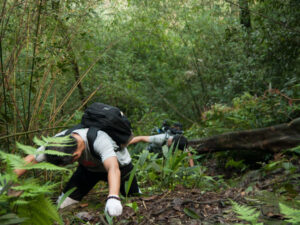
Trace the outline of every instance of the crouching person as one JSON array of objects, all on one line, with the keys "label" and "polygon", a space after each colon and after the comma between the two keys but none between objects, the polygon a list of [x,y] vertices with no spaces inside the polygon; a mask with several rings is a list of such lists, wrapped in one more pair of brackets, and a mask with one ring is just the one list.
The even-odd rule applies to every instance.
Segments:
[{"label": "crouching person", "polygon": [[[78,203],[96,184],[100,180],[108,182],[108,187],[109,191],[107,196],[105,209],[109,214],[111,216],[118,216],[122,214],[122,206],[119,195],[120,191],[122,195],[126,195],[125,190],[125,182],[129,179],[130,173],[133,168],[130,155],[125,145],[120,148],[119,147],[108,134],[100,130],[97,131],[97,136],[94,142],[94,152],[91,152],[88,143],[87,134],[88,128],[74,130],[70,135],[63,136],[66,131],[63,131],[55,136],[62,136],[64,137],[56,137],[63,139],[59,141],[59,145],[48,143],[47,147],[41,146],[37,151],[53,150],[71,154],[71,156],[61,156],[46,154],[28,155],[25,159],[26,162],[35,164],[43,161],[62,166],[78,161],[78,167],[66,185],[61,195],[58,199],[58,202],[67,191],[75,187],[76,189],[64,200],[60,206],[60,208],[64,208],[75,203]],[[128,195],[139,193],[139,190],[136,178],[134,176]],[[27,171],[23,169],[16,169],[15,172],[19,177]]]},{"label": "crouching person", "polygon": [[189,158],[188,159],[189,166],[192,167],[194,166],[194,162],[191,154],[188,149],[188,141],[186,137],[180,134],[174,135],[170,135],[167,133],[162,133],[164,134],[160,134],[148,136],[137,136],[133,138],[130,140],[128,145],[133,144],[135,144],[141,142],[145,142],[150,144],[148,147],[149,152],[151,152],[158,153],[161,158],[163,156],[162,151],[162,146],[167,145],[168,147],[169,148],[174,147],[172,148],[177,148],[188,153]]}]

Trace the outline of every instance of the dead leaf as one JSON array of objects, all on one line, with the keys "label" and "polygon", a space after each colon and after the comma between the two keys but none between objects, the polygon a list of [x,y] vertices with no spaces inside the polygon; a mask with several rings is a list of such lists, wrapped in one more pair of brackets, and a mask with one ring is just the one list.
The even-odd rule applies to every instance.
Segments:
[{"label": "dead leaf", "polygon": [[81,206],[79,207],[83,208],[88,206],[90,204],[86,203],[83,203],[79,205]]}]

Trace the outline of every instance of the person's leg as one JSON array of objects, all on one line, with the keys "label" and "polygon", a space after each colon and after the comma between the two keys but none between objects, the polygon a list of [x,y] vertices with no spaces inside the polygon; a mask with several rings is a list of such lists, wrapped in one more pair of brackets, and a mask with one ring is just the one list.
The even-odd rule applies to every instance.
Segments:
[{"label": "person's leg", "polygon": [[[79,202],[94,186],[97,182],[101,179],[102,173],[97,173],[88,171],[87,169],[80,165],[79,165],[77,169],[71,177],[63,191],[64,194],[65,193],[71,189],[75,187],[76,188],[65,200],[61,205],[60,208],[63,208],[69,205]],[[58,200],[63,196],[63,194],[62,194]]]},{"label": "person's leg", "polygon": [[[120,191],[123,196],[126,196],[125,182],[129,180],[131,171],[132,171],[133,167],[132,163],[131,163],[127,165],[121,168],[120,167],[121,175],[121,184]],[[140,192],[137,181],[136,176],[134,176],[129,190],[128,193],[129,197],[131,195],[140,193]]]}]

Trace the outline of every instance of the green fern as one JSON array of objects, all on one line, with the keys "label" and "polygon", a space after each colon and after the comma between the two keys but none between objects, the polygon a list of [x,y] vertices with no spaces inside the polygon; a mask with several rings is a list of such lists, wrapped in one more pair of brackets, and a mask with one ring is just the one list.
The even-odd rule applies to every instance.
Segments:
[{"label": "green fern", "polygon": [[11,188],[14,190],[19,191],[23,191],[23,194],[20,196],[24,198],[27,197],[32,197],[47,193],[50,193],[58,184],[49,183],[49,182],[42,184],[44,185],[40,185],[33,179],[27,179],[24,184],[17,186]]},{"label": "green fern", "polygon": [[42,140],[38,138],[36,136],[33,138],[33,142],[39,146],[46,146],[47,142],[47,141]]},{"label": "green fern", "polygon": [[19,206],[17,212],[19,216],[23,218],[27,218],[28,219],[21,224],[28,225],[52,225],[55,221],[59,223],[59,224],[63,224],[62,220],[59,215],[57,211],[55,206],[52,203],[50,199],[42,195],[40,195],[33,200],[28,203],[29,204]]},{"label": "green fern", "polygon": [[14,168],[19,168],[24,166],[25,162],[22,157],[19,156],[14,154],[11,154],[0,151],[0,158],[4,161],[10,166]]},{"label": "green fern", "polygon": [[[70,135],[66,135],[68,136],[54,137],[46,137],[42,136],[42,140],[39,139],[35,137],[33,140],[37,145],[42,146],[69,146],[70,142],[71,143],[73,143],[73,140]],[[70,146],[73,145],[73,144],[70,145]]]},{"label": "green fern", "polygon": [[[16,146],[26,154],[28,155],[47,154],[54,155],[63,156],[72,155],[70,154],[61,152],[52,150],[38,151],[37,150],[37,149],[31,146],[25,145],[17,142],[16,145]],[[58,144],[54,145],[57,146],[58,146]]]},{"label": "green fern", "polygon": [[12,213],[11,213],[4,215],[0,216],[0,224],[5,225],[13,225],[22,223],[25,219],[21,218],[19,218],[16,214]]},{"label": "green fern", "polygon": [[259,215],[260,217],[260,212],[259,212],[254,208],[249,207],[249,206],[240,205],[237,203],[231,200],[230,199],[233,209],[233,210],[237,215],[238,213],[238,218],[251,223],[253,225],[263,225],[263,223],[259,223],[258,221]]},{"label": "green fern", "polygon": [[32,154],[36,154],[36,151],[37,149],[31,146],[25,145],[18,142],[16,142],[16,146],[17,148],[22,150],[25,154],[29,155]]},{"label": "green fern", "polygon": [[63,167],[57,166],[50,163],[44,162],[36,164],[33,164],[35,165],[29,164],[24,166],[18,167],[21,169],[31,170],[32,169],[41,169],[50,170],[55,171],[53,170],[60,171],[68,171],[68,169]]},{"label": "green fern", "polygon": [[294,224],[300,224],[300,210],[298,209],[294,209],[281,203],[279,203],[280,211],[283,214],[288,218],[287,222]]},{"label": "green fern", "polygon": [[26,166],[26,162],[23,159],[23,158],[17,155],[8,153],[0,152],[0,158],[1,158],[10,166],[14,169],[24,169],[28,170],[35,169],[57,170],[69,170],[67,169],[62,167],[56,166],[52,164],[44,162],[36,164],[27,164]]},{"label": "green fern", "polygon": [[[55,222],[61,224],[63,223],[57,211],[56,206],[45,196],[53,193],[53,189],[57,184],[45,183],[41,186],[37,180],[30,178],[31,179],[18,180],[15,173],[12,171],[15,169],[24,169],[28,170],[37,169],[64,171],[68,171],[68,169],[45,162],[39,163],[38,164],[26,163],[22,157],[16,154],[11,154],[0,151],[0,157],[7,166],[4,176],[0,174],[0,184],[2,188],[0,191],[0,224],[11,224],[15,221],[19,221],[26,225],[51,225]],[[41,154],[34,148],[17,142],[17,147],[26,154]],[[42,153],[52,154],[62,156],[67,154],[51,150],[42,151]],[[47,141],[50,141],[46,138],[40,140],[35,138],[36,143],[48,145]],[[19,192],[17,196],[12,196],[8,195],[8,189]],[[61,139],[55,143],[59,143],[56,146],[61,143],[68,144],[68,140],[64,139],[64,140]],[[15,186],[16,183],[19,186]],[[8,217],[5,215],[11,215]]]}]

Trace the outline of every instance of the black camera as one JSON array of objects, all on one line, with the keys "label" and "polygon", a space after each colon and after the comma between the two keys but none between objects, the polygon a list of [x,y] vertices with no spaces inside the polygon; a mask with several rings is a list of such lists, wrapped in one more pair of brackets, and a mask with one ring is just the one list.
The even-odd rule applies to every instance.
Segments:
[{"label": "black camera", "polygon": [[182,125],[181,123],[177,122],[175,122],[171,127],[170,125],[165,119],[162,124],[161,132],[162,131],[164,133],[170,133],[171,135],[182,134],[183,134]]},{"label": "black camera", "polygon": [[169,124],[165,119],[162,124],[162,129],[161,127],[162,132],[166,133],[170,128],[170,125]]}]

